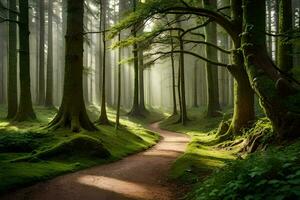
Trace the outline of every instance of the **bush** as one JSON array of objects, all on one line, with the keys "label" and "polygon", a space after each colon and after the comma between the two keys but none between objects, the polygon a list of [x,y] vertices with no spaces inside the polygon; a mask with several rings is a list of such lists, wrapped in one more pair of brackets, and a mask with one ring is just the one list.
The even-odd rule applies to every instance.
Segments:
[{"label": "bush", "polygon": [[216,172],[202,183],[197,185],[194,190],[187,197],[187,199],[202,200],[245,199],[249,200],[270,199],[300,199],[300,141],[294,144],[284,148],[271,148],[264,152],[258,152],[250,155],[244,160],[236,160],[231,162],[223,168]]}]

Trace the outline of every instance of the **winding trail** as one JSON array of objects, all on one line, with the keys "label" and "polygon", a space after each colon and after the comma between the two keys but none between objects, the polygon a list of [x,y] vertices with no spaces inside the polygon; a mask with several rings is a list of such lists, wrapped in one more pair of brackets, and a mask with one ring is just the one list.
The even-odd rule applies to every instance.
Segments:
[{"label": "winding trail", "polygon": [[167,176],[171,166],[175,159],[183,153],[189,140],[188,136],[163,130],[159,128],[159,123],[154,123],[149,126],[150,130],[160,133],[163,138],[157,145],[148,150],[125,158],[119,161],[109,164],[104,165],[61,176],[49,181],[37,184],[28,188],[22,189],[3,197],[0,197],[1,200],[175,200],[177,191],[175,185],[167,181]]}]

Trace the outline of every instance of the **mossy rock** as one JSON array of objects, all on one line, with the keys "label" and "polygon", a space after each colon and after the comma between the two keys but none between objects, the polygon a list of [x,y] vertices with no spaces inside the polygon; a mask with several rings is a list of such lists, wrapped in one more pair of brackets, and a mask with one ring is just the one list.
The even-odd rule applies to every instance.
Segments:
[{"label": "mossy rock", "polygon": [[66,141],[59,143],[51,148],[47,150],[38,153],[34,155],[36,157],[42,159],[49,159],[54,158],[57,156],[65,156],[80,155],[84,155],[89,157],[106,158],[110,157],[111,155],[109,151],[104,147],[101,141],[91,137],[83,135],[77,135]]}]

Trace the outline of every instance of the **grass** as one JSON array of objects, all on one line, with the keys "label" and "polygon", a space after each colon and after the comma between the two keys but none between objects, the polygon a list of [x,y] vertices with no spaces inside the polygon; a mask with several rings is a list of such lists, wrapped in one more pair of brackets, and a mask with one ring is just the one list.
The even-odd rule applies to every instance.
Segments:
[{"label": "grass", "polygon": [[[278,146],[269,146],[266,150],[244,155],[243,159],[240,155],[240,150],[244,150],[247,140],[252,136],[263,134],[262,145],[266,142],[270,142],[269,139],[272,138],[273,130],[269,120],[262,118],[255,123],[252,128],[246,129],[243,136],[236,137],[234,142],[226,141],[222,143],[217,143],[215,135],[216,129],[220,121],[228,119],[226,114],[224,118],[208,118],[203,114],[203,110],[195,109],[189,111],[191,121],[185,126],[174,124],[178,118],[172,117],[164,121],[161,125],[162,128],[174,131],[185,133],[191,136],[191,141],[188,146],[185,153],[175,161],[170,172],[170,177],[189,186],[189,191],[184,199],[189,200],[221,200],[225,199],[270,200],[276,199],[280,200],[287,199],[300,199],[300,140]],[[241,140],[245,142],[236,142]]]},{"label": "grass", "polygon": [[227,114],[223,115],[225,116],[214,118],[209,118],[205,116],[204,109],[201,108],[197,109],[194,108],[188,111],[190,121],[184,126],[174,123],[179,119],[176,117],[171,117],[161,123],[161,128],[173,131],[187,134],[191,137],[191,141],[188,146],[184,154],[176,160],[171,169],[170,178],[178,180],[186,184],[191,184],[196,183],[205,177],[209,174],[214,170],[224,165],[226,161],[235,159],[234,155],[237,151],[237,148],[230,151],[221,149],[215,146],[216,140],[215,136],[212,131],[216,129],[221,121],[228,118],[231,115]]},{"label": "grass", "polygon": [[[113,126],[99,126],[99,131],[95,132],[91,132],[83,131],[79,134],[75,134],[69,131],[63,130],[52,132],[46,131],[42,125],[45,125],[55,116],[56,110],[50,110],[40,107],[35,108],[38,117],[38,121],[13,124],[2,118],[0,122],[0,193],[4,193],[17,188],[28,186],[37,182],[47,180],[59,175],[75,171],[97,165],[117,160],[129,155],[146,149],[154,145],[159,139],[158,135],[145,129],[144,126],[149,122],[158,120],[161,116],[156,114],[152,114],[147,118],[141,121],[136,119],[132,121],[126,117],[121,118],[122,128],[116,132]],[[98,109],[95,107],[89,107],[91,120],[95,120],[98,115]],[[114,111],[108,110],[109,120],[114,121]],[[5,108],[0,106],[0,116],[5,116]]]}]

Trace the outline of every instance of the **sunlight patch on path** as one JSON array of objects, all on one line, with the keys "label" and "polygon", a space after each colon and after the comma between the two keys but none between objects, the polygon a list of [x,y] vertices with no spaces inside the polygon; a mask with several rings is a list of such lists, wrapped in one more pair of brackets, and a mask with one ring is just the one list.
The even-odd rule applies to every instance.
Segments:
[{"label": "sunlight patch on path", "polygon": [[[161,199],[157,196],[162,193],[169,192],[167,189],[160,186],[156,186],[138,183],[131,182],[103,176],[85,175],[86,176],[79,177],[77,181],[78,181],[78,183],[94,187],[108,191],[111,191],[133,199]],[[164,194],[167,196],[171,196],[171,194]]]}]

